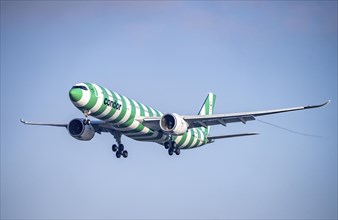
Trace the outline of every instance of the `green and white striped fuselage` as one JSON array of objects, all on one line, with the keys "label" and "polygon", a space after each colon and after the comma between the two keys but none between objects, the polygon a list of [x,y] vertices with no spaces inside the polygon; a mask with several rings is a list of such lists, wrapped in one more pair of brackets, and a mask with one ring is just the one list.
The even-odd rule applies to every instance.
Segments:
[{"label": "green and white striped fuselage", "polygon": [[[78,109],[83,112],[89,112],[90,115],[96,118],[109,123],[115,130],[135,140],[140,141],[156,142],[162,144],[170,139],[169,134],[159,131],[152,130],[144,125],[136,119],[143,117],[152,116],[160,117],[164,114],[157,110],[124,96],[98,85],[91,83],[80,83],[75,86],[83,86],[90,89],[79,89],[77,99],[71,96],[71,100]],[[193,128],[189,129],[182,135],[172,135],[172,139],[176,142],[177,146],[182,149],[188,149],[201,146],[207,143],[207,136],[208,128],[201,127],[199,128]],[[201,111],[209,111],[205,109]]]}]

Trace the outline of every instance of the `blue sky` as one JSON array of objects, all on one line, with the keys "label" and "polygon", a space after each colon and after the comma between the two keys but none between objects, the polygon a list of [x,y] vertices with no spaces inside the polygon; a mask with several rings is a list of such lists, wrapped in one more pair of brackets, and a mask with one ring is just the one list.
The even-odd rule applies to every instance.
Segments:
[{"label": "blue sky", "polygon": [[[252,219],[269,218],[288,219],[337,219],[337,1],[230,1],[162,2],[76,1],[72,2],[32,1],[1,1],[1,218],[60,219],[78,218],[127,219],[141,218],[152,219]],[[115,140],[108,134],[96,135],[91,142],[81,142],[72,138],[65,129],[44,127],[30,127],[20,124],[19,118],[35,121],[64,123],[82,115],[69,100],[68,91],[75,83],[84,81],[97,83],[164,112],[176,112],[180,114],[196,114],[209,91],[217,94],[215,113],[226,113],[270,109],[315,104],[331,99],[331,103],[324,108],[263,117],[259,119],[293,130],[321,136],[316,138],[294,134],[257,121],[247,123],[212,127],[211,134],[216,135],[244,132],[260,132],[258,136],[222,140],[195,150],[182,151],[180,156],[169,157],[166,150],[158,144],[137,142],[125,137],[122,141],[130,153],[128,159],[116,159],[110,149]]]}]

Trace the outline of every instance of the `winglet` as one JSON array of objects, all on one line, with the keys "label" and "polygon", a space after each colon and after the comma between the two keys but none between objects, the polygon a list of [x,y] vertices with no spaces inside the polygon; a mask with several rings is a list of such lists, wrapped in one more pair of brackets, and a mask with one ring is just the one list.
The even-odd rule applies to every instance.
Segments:
[{"label": "winglet", "polygon": [[23,120],[25,119],[21,118],[20,121],[21,123],[26,124],[27,122]]},{"label": "winglet", "polygon": [[330,100],[326,101],[325,103],[317,105],[313,105],[305,106],[304,109],[316,108],[324,106],[330,103],[332,101]]}]

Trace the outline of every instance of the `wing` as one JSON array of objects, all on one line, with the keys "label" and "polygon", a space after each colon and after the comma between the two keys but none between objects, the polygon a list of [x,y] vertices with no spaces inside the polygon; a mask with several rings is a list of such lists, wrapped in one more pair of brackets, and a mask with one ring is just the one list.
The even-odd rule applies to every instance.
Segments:
[{"label": "wing", "polygon": [[[248,120],[249,121],[255,120],[255,117],[280,113],[295,111],[321,107],[329,103],[330,100],[322,104],[288,108],[271,110],[259,111],[250,112],[234,113],[225,114],[205,115],[200,115],[182,116],[185,121],[189,124],[189,128],[200,127],[204,127],[216,125],[220,124],[225,126],[229,123],[241,122],[245,124]],[[143,123],[143,125],[155,130],[160,130],[159,123],[161,117],[143,117],[138,120]]]},{"label": "wing", "polygon": [[252,132],[254,133],[249,133],[233,134],[228,135],[214,136],[209,136],[207,137],[208,141],[208,143],[213,142],[217,139],[230,138],[236,137],[249,136],[253,135],[257,135],[260,133],[258,133]]},{"label": "wing", "polygon": [[[95,131],[96,132],[100,134],[102,132],[107,132],[111,133],[111,132],[115,131],[115,130],[111,123],[107,123],[103,121],[91,121],[91,125],[94,127]],[[25,121],[25,120],[21,118],[20,121],[22,123],[28,125],[49,126],[58,127],[63,127],[67,129],[68,125],[68,122],[67,124],[63,123],[41,123],[31,122]]]},{"label": "wing", "polygon": [[50,123],[41,123],[31,122],[25,121],[22,117],[20,120],[21,123],[29,125],[33,125],[48,126],[63,127],[67,128],[68,124],[64,124]]}]

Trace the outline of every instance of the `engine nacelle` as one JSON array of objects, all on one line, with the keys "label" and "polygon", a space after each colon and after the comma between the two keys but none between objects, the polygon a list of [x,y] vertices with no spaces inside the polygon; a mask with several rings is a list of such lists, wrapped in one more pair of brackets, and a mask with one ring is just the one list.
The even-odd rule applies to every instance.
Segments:
[{"label": "engine nacelle", "polygon": [[67,131],[68,130],[70,135],[76,139],[81,140],[87,141],[92,139],[93,138],[95,134],[95,130],[93,126],[84,124],[84,119],[77,118],[70,121],[67,127]]},{"label": "engine nacelle", "polygon": [[172,114],[167,114],[163,116],[162,117],[160,121],[160,127],[162,130],[162,131],[170,134],[181,135],[185,133],[188,129],[188,123],[179,115],[175,113],[170,113]]}]

